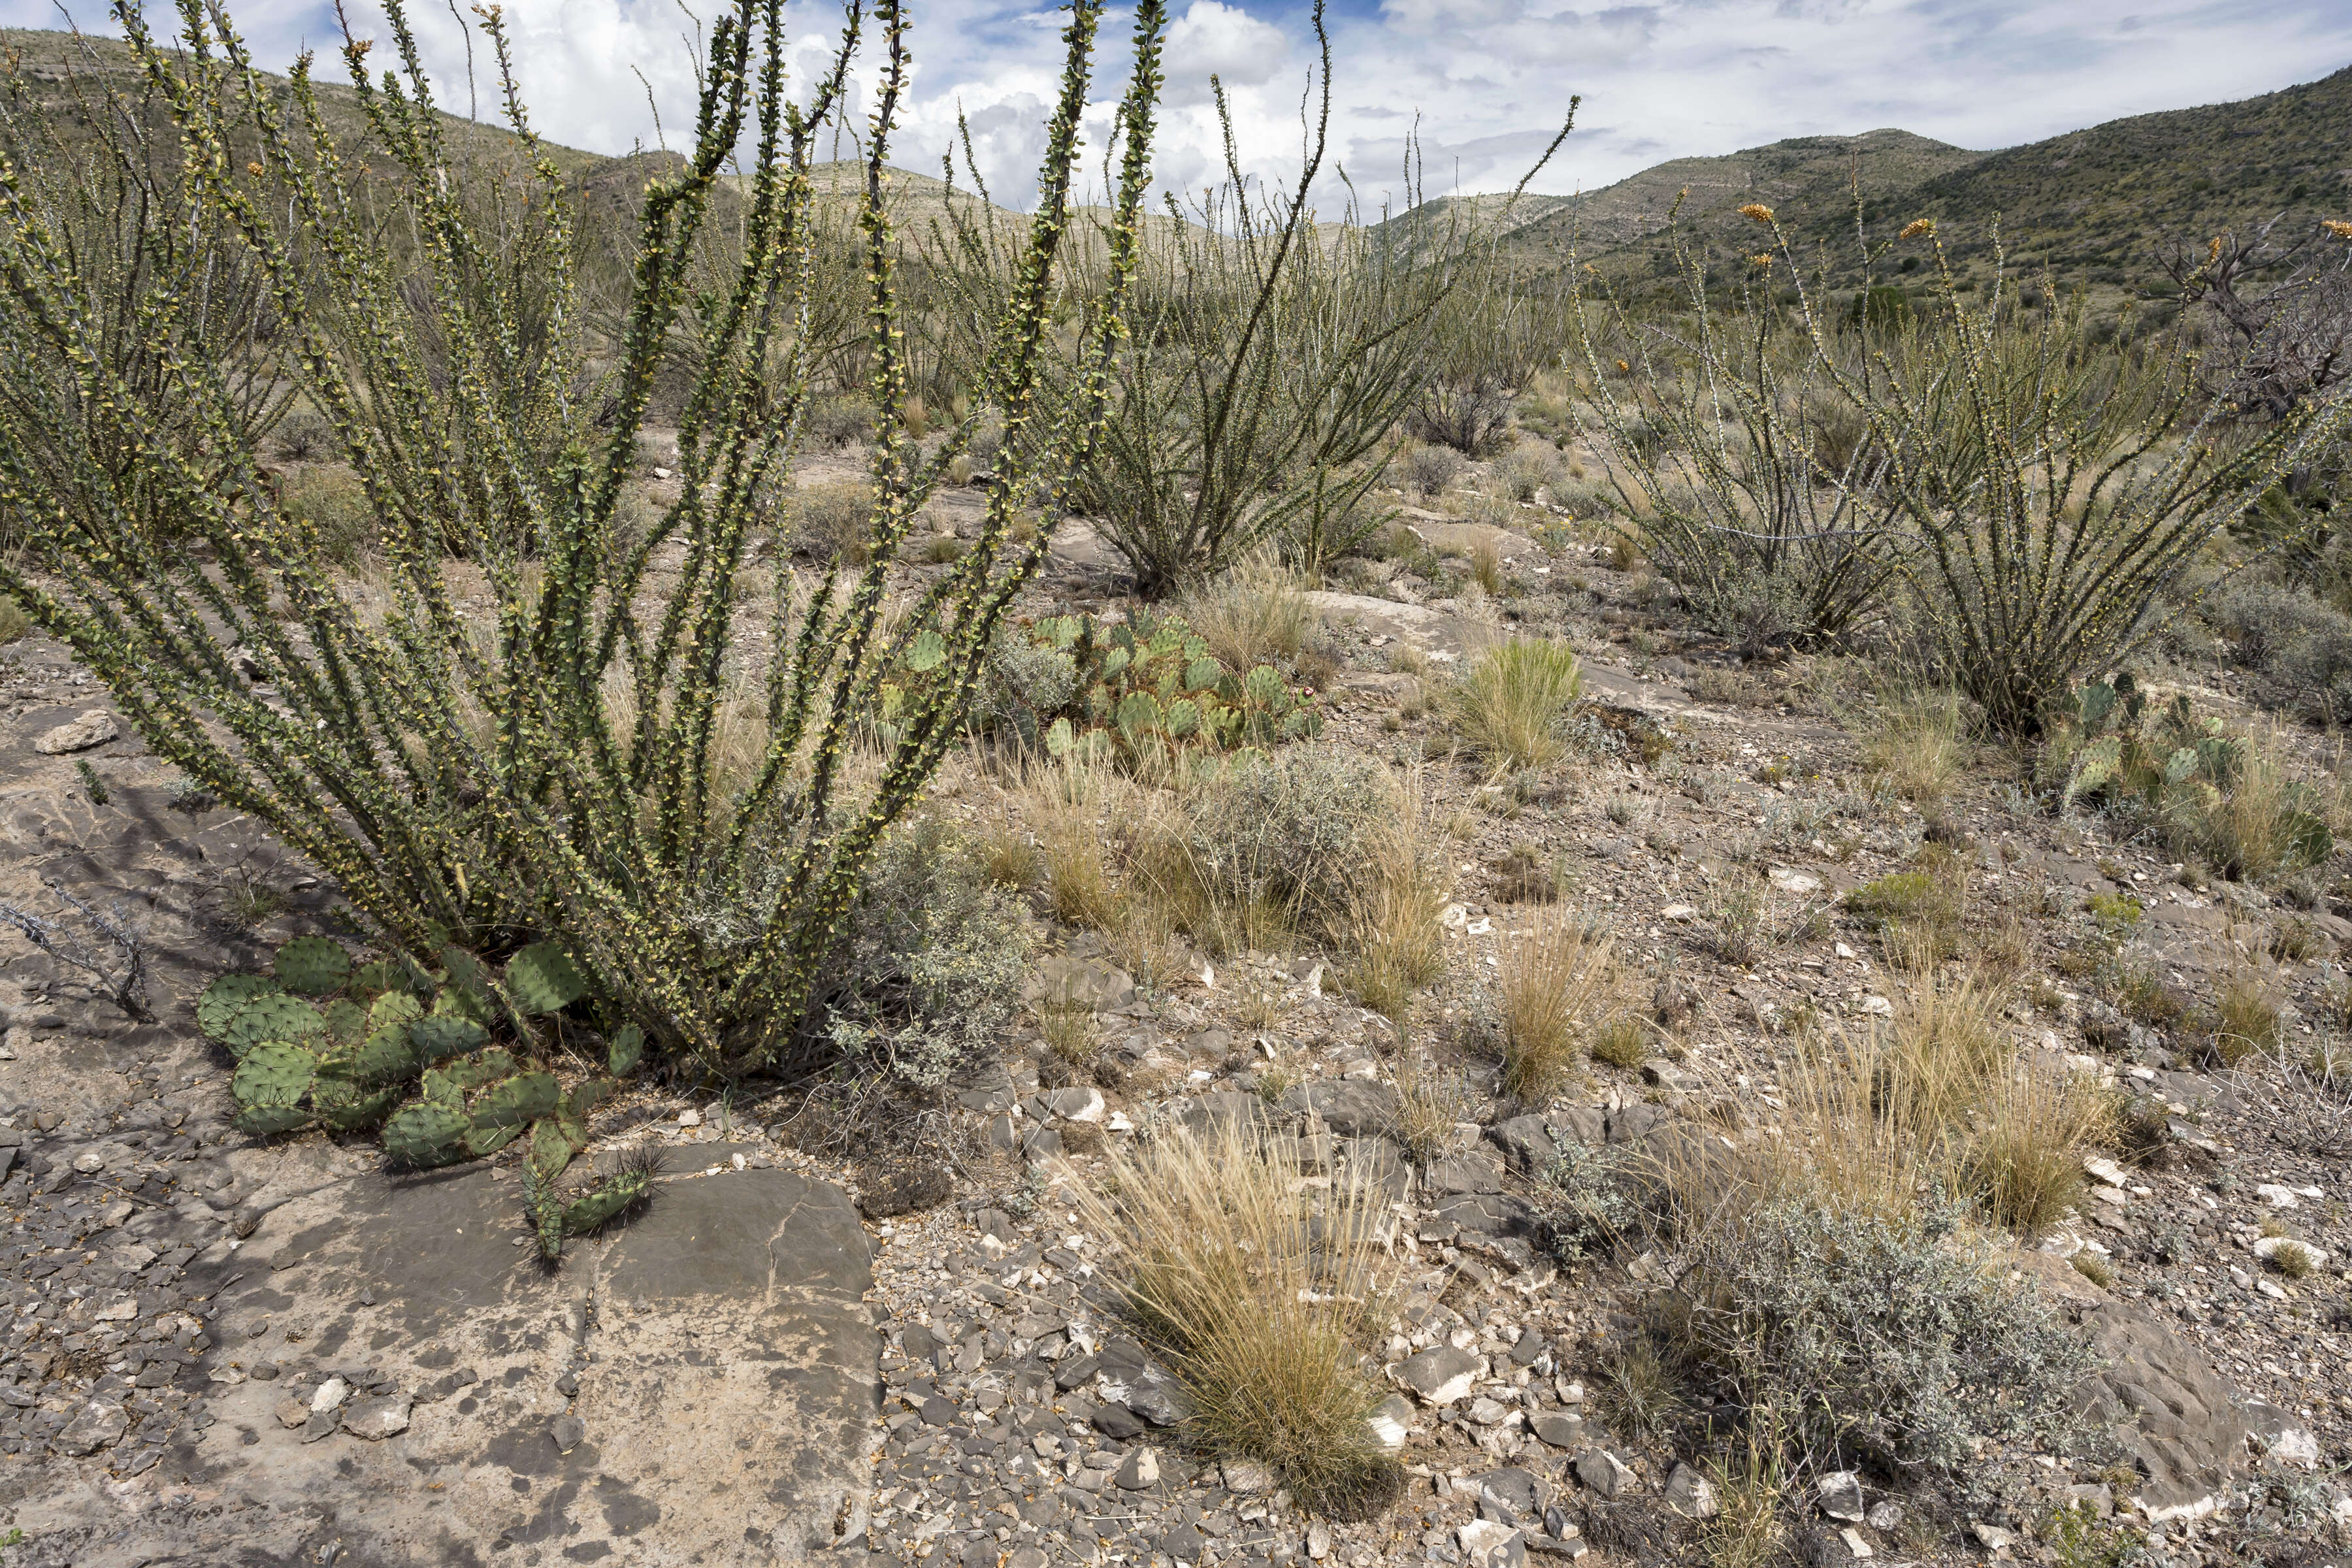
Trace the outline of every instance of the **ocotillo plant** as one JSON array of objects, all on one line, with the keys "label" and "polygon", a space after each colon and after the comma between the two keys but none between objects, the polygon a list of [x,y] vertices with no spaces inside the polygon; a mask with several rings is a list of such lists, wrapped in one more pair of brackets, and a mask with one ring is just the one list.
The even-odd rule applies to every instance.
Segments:
[{"label": "ocotillo plant", "polygon": [[[306,57],[284,89],[262,77],[225,15],[184,0],[177,47],[157,40],[134,0],[116,12],[161,117],[98,116],[100,183],[150,215],[124,242],[160,250],[178,233],[218,234],[266,290],[268,330],[222,342],[199,273],[153,267],[136,302],[104,298],[122,274],[70,242],[82,182],[11,152],[0,191],[0,503],[26,531],[25,555],[0,564],[0,584],[99,676],[155,752],[315,861],[384,941],[422,954],[456,943],[493,958],[555,935],[608,1007],[668,1051],[727,1072],[806,1060],[822,1035],[801,1027],[814,974],[839,941],[870,852],[933,773],[958,726],[998,618],[1041,559],[1046,532],[1015,526],[1056,510],[1102,418],[1106,366],[1119,340],[1156,113],[1163,6],[1138,7],[1131,75],[1114,123],[1118,174],[1111,258],[1081,320],[1092,370],[1049,395],[1039,376],[1102,0],[1074,5],[1034,214],[976,392],[1008,432],[980,540],[908,613],[885,616],[886,572],[950,450],[927,458],[909,432],[885,164],[910,63],[899,0],[873,5],[880,44],[861,215],[877,440],[866,564],[803,583],[779,558],[764,655],[740,659],[734,589],[762,496],[788,470],[811,396],[795,329],[809,289],[811,153],[835,118],[867,16],[853,2],[831,68],[802,103],[786,97],[782,0],[736,0],[711,30],[688,153],[645,189],[624,329],[594,343],[580,310],[571,195],[526,118],[496,9],[483,13],[513,136],[511,166],[484,174],[452,144],[467,128],[439,114],[399,0],[386,6],[396,67],[371,78],[362,39],[343,48],[365,136],[339,135]],[[390,605],[366,612],[278,500],[237,403],[257,383],[284,384],[323,418],[373,510]],[[635,537],[614,523],[650,399],[681,320],[695,336],[677,425],[677,498]],[[740,788],[714,782],[716,716],[741,661],[764,673],[767,731],[761,761]],[[722,288],[689,289],[698,237],[730,169],[742,168],[744,244]],[[883,678],[901,668],[933,672],[877,745],[870,721]],[[133,377],[91,324],[130,313],[157,373]],[[452,552],[477,566],[492,613],[470,616],[450,583]]]}]

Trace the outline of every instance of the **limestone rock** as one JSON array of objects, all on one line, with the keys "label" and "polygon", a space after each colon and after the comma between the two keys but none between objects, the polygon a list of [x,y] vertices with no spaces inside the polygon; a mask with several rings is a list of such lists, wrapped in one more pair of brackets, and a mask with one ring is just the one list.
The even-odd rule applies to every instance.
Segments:
[{"label": "limestone rock", "polygon": [[1484,1363],[1475,1352],[1447,1345],[1437,1345],[1408,1358],[1396,1368],[1399,1378],[1428,1405],[1447,1405],[1468,1396],[1483,1371]]},{"label": "limestone rock", "polygon": [[105,710],[89,710],[76,720],[55,727],[39,735],[33,742],[35,752],[47,755],[67,754],[89,749],[117,739],[121,731],[113,716]]}]

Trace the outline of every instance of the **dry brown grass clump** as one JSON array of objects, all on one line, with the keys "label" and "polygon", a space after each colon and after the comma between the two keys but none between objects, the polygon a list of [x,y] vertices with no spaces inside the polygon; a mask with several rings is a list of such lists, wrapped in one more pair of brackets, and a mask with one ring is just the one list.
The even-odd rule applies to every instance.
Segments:
[{"label": "dry brown grass clump", "polygon": [[1540,1104],[1560,1090],[1573,1073],[1579,1037],[1604,1023],[1613,1010],[1610,942],[1561,912],[1547,910],[1525,935],[1504,944],[1498,973],[1503,1029],[1505,1090],[1526,1104]]},{"label": "dry brown grass clump", "polygon": [[1932,1191],[1966,1198],[1993,1223],[2028,1237],[2045,1229],[2082,1196],[2084,1156],[2112,1146],[2119,1133],[2116,1098],[2093,1079],[2053,1062],[2021,1061],[2001,1026],[2001,994],[1974,975],[1928,973],[1905,988],[1890,1026],[1808,1053],[1790,1076],[1795,1135],[1780,1144],[1770,1186],[1807,1191],[1843,1211],[1906,1220]]},{"label": "dry brown grass clump", "polygon": [[2029,1238],[2053,1224],[2081,1199],[2084,1187],[2084,1156],[2110,1144],[2117,1129],[2115,1103],[2095,1080],[2054,1064],[2036,1064],[2005,1074],[1987,1095],[1961,1152],[1959,1167],[1967,1179],[1965,1188],[1992,1221]]},{"label": "dry brown grass clump", "polygon": [[1316,612],[1305,595],[1309,585],[1267,552],[1248,556],[1213,582],[1184,596],[1178,611],[1228,670],[1243,674],[1259,664],[1298,657],[1317,625]]},{"label": "dry brown grass clump", "polygon": [[1352,885],[1343,930],[1351,959],[1347,967],[1347,983],[1363,1006],[1400,1023],[1406,1017],[1413,993],[1436,982],[1444,973],[1443,913],[1451,888],[1444,860],[1432,849],[1420,774],[1410,772],[1395,787],[1392,811],[1370,838]]},{"label": "dry brown grass clump", "polygon": [[2230,976],[2214,1005],[2210,1055],[2225,1067],[2236,1067],[2254,1055],[2274,1049],[2280,1038],[2281,1012],[2275,982],[2271,976],[2242,967]]},{"label": "dry brown grass clump", "polygon": [[1112,1158],[1106,1189],[1074,1181],[1084,1222],[1108,1242],[1107,1275],[1129,1315],[1191,1394],[1195,1429],[1206,1447],[1267,1465],[1307,1508],[1346,1515],[1367,1513],[1396,1495],[1402,1474],[1369,1424],[1386,1394],[1359,1370],[1360,1359],[1386,1318],[1381,1277],[1383,1206],[1376,1190],[1352,1177],[1338,1178],[1328,1191],[1297,1187],[1298,1151],[1281,1139],[1262,1141],[1228,1123],[1208,1132],[1167,1135]]},{"label": "dry brown grass clump", "polygon": [[1924,805],[1938,804],[1950,793],[1966,756],[1964,717],[1958,695],[1947,690],[1907,693],[1886,703],[1864,748],[1864,763],[1869,773],[1900,796]]},{"label": "dry brown grass clump", "polygon": [[1448,1151],[1456,1140],[1458,1125],[1469,1112],[1468,1097],[1458,1081],[1440,1076],[1427,1060],[1416,1057],[1402,1066],[1396,1077],[1397,1096],[1391,1131],[1413,1164],[1422,1166]]}]

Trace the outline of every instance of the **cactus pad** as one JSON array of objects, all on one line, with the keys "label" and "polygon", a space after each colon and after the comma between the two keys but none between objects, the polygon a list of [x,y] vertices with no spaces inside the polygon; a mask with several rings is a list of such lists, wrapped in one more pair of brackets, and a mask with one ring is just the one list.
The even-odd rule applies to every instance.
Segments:
[{"label": "cactus pad", "polygon": [[642,1058],[645,1041],[643,1031],[635,1024],[622,1026],[611,1037],[608,1052],[608,1069],[615,1076],[627,1074]]},{"label": "cactus pad", "polygon": [[310,1087],[320,1060],[315,1053],[300,1047],[275,1040],[257,1044],[244,1055],[232,1079],[232,1092],[241,1107],[291,1107],[299,1102]]},{"label": "cactus pad", "polygon": [[368,1033],[389,1026],[406,1026],[424,1016],[422,1003],[413,994],[404,991],[391,991],[376,996],[368,1007]]},{"label": "cactus pad", "polygon": [[520,1066],[505,1048],[494,1047],[447,1061],[425,1074],[425,1090],[427,1098],[444,1100],[457,1099],[516,1074]]},{"label": "cactus pad", "polygon": [[326,1004],[321,1010],[327,1037],[339,1045],[355,1043],[368,1032],[369,1021],[367,1010],[349,999],[339,997]]},{"label": "cactus pad", "polygon": [[517,1131],[554,1110],[561,1096],[561,1086],[553,1075],[541,1071],[520,1073],[487,1086],[470,1104],[476,1129],[511,1128]]},{"label": "cactus pad", "polygon": [[649,1169],[638,1168],[625,1171],[608,1179],[564,1208],[562,1226],[566,1236],[588,1233],[613,1220],[651,1194],[654,1175]]},{"label": "cactus pad", "polygon": [[471,1019],[452,1015],[436,1014],[418,1018],[408,1026],[409,1040],[425,1061],[436,1061],[481,1046],[487,1038],[484,1030]]},{"label": "cactus pad", "polygon": [[297,1130],[308,1124],[312,1119],[312,1113],[302,1106],[256,1105],[243,1108],[233,1117],[233,1124],[240,1131],[255,1136],[268,1137]]},{"label": "cactus pad", "polygon": [[279,949],[273,966],[278,979],[289,990],[310,995],[324,995],[340,988],[351,973],[350,957],[340,945],[324,937],[307,935],[294,939]]},{"label": "cactus pad", "polygon": [[409,993],[413,983],[413,970],[406,962],[398,958],[383,958],[358,966],[352,974],[348,989],[362,997],[373,997],[383,994]]},{"label": "cactus pad", "polygon": [[555,942],[541,942],[526,946],[515,953],[506,965],[506,982],[517,1005],[525,1015],[539,1016],[558,1012],[588,993],[588,982],[566,952]]},{"label": "cactus pad", "polygon": [[382,1121],[399,1098],[400,1090],[397,1086],[372,1089],[362,1085],[322,1076],[313,1089],[312,1101],[322,1121],[340,1131],[353,1131],[372,1126]]},{"label": "cactus pad", "polygon": [[225,1041],[226,1031],[235,1015],[250,1002],[262,995],[280,993],[283,988],[274,978],[256,974],[232,973],[219,976],[207,985],[196,1003],[197,1020],[204,1035],[216,1041]]},{"label": "cactus pad", "polygon": [[239,1058],[263,1042],[299,1042],[324,1033],[327,1023],[317,1008],[299,998],[278,991],[255,996],[231,1018],[222,1037],[224,1045]]},{"label": "cactus pad", "polygon": [[464,1111],[428,1100],[419,1100],[401,1107],[385,1124],[381,1137],[387,1154],[405,1164],[424,1168],[446,1163],[466,1154],[463,1140],[470,1123]]}]

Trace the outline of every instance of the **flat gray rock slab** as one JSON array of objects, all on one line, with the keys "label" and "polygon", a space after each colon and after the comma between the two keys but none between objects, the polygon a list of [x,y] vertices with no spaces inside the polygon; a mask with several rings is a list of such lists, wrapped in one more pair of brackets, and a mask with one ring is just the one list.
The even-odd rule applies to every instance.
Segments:
[{"label": "flat gray rock slab", "polygon": [[[863,1525],[879,1392],[867,1239],[842,1191],[780,1169],[730,1170],[664,1180],[649,1210],[601,1238],[575,1238],[558,1271],[541,1269],[527,1239],[518,1179],[503,1170],[346,1180],[286,1202],[238,1248],[190,1273],[194,1289],[214,1289],[219,1343],[208,1357],[214,1424],[165,1458],[156,1504],[133,1516],[79,1487],[19,1507],[29,1534],[111,1516],[102,1562],[307,1563],[338,1542],[337,1561],[394,1568],[503,1563],[799,1563]],[[308,1408],[332,1378],[349,1385],[340,1424],[286,1417],[291,1401]]]}]

